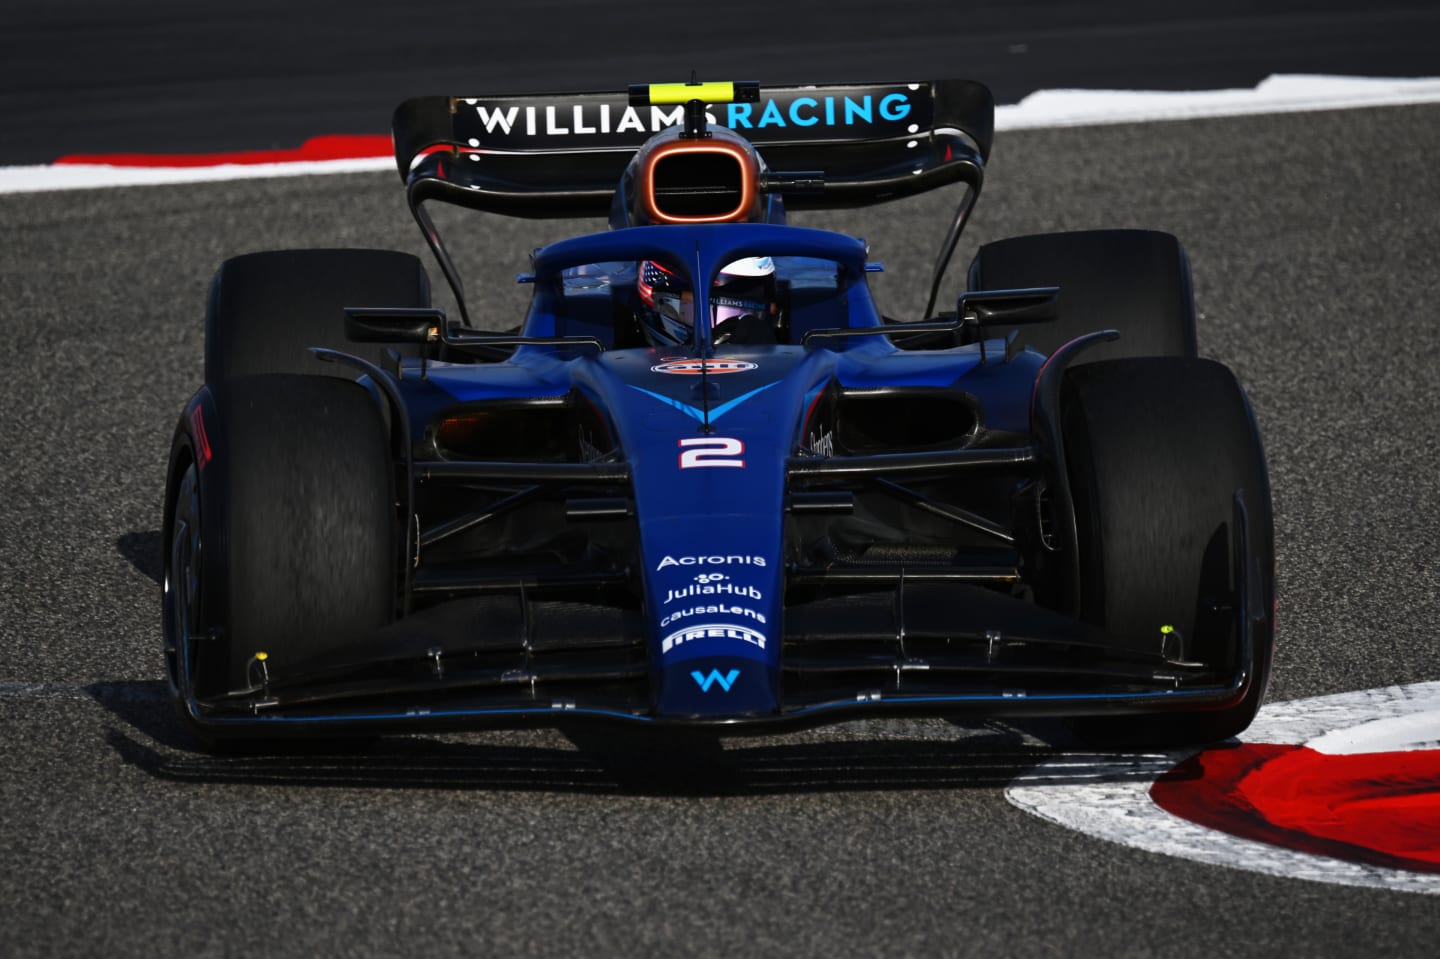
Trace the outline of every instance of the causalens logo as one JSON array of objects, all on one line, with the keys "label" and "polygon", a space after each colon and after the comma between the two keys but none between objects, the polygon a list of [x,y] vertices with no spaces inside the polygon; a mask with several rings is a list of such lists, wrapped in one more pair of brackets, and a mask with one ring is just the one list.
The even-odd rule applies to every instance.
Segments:
[{"label": "causalens logo", "polygon": [[722,675],[718,669],[712,669],[707,675],[697,670],[691,672],[691,676],[704,693],[708,693],[713,684],[718,684],[724,692],[729,692],[734,683],[738,678],[741,672],[737,669],[732,669],[727,673]]},{"label": "causalens logo", "polygon": [[[911,135],[931,127],[929,89],[921,84],[882,86],[846,86],[779,89],[762,93],[759,103],[714,103],[707,112],[710,124],[726,126],[757,142],[847,138],[865,139]],[[684,107],[677,105],[633,107],[621,96],[585,94],[553,99],[533,97],[464,99],[457,101],[454,122],[456,138],[474,148],[513,149],[576,146],[577,138],[590,147],[637,145],[649,136],[683,123]]]}]

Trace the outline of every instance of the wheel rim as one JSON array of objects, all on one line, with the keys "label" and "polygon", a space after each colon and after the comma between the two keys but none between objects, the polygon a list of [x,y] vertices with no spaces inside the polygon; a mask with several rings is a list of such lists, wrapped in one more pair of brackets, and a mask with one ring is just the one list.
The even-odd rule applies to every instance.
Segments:
[{"label": "wheel rim", "polygon": [[177,487],[172,522],[172,534],[164,570],[164,623],[167,673],[173,693],[187,700],[194,696],[195,665],[193,635],[200,613],[200,566],[202,548],[198,475],[192,463],[186,469]]}]

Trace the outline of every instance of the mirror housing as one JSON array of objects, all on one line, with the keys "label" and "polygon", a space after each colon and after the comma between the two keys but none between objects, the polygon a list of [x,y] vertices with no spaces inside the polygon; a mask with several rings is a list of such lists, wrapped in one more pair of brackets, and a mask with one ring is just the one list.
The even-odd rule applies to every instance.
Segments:
[{"label": "mirror housing", "polygon": [[431,343],[440,341],[446,318],[442,310],[431,308],[399,308],[345,307],[345,336],[353,342],[368,343]]},{"label": "mirror housing", "polygon": [[981,327],[994,326],[1020,326],[1053,321],[1059,317],[1059,286],[1021,289],[969,291],[961,294],[958,301],[957,312],[963,322]]}]

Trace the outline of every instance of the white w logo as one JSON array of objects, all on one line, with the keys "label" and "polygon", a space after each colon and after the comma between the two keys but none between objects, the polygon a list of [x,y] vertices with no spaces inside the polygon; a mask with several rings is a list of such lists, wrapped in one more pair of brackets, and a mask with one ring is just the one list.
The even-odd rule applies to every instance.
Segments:
[{"label": "white w logo", "polygon": [[492,113],[486,106],[477,106],[478,117],[488,133],[494,133],[498,126],[506,134],[510,133],[519,108],[512,105],[507,112],[503,112],[498,108]]},{"label": "white w logo", "polygon": [[724,691],[728,692],[739,675],[739,669],[732,669],[725,675],[721,675],[718,669],[712,669],[707,676],[698,671],[692,671],[691,675],[700,687],[702,691],[708,693],[712,685],[718,682]]}]

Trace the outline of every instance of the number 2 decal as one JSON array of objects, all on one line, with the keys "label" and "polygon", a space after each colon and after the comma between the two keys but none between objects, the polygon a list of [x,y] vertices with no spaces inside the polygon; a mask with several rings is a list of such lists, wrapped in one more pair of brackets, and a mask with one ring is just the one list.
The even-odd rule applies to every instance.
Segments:
[{"label": "number 2 decal", "polygon": [[744,452],[744,445],[741,440],[721,437],[693,437],[680,439],[679,469],[685,469],[707,467],[723,467],[744,468],[745,462],[742,456]]}]

